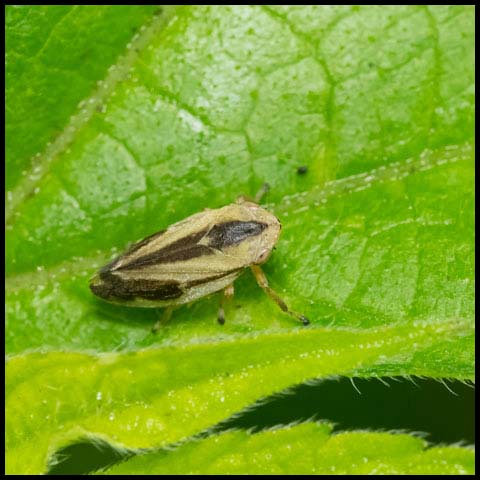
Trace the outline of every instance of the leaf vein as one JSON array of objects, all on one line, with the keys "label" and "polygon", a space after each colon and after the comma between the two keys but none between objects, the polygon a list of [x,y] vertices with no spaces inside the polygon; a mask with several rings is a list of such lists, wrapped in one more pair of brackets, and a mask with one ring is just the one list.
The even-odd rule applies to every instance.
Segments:
[{"label": "leaf vein", "polygon": [[14,223],[15,212],[34,190],[39,182],[49,170],[52,165],[66,148],[71,144],[82,127],[86,125],[98,108],[110,95],[118,83],[124,79],[133,64],[137,59],[140,51],[147,46],[151,38],[156,35],[170,17],[166,15],[153,19],[148,27],[141,33],[134,36],[130,46],[125,54],[119,57],[117,63],[111,66],[105,79],[98,83],[98,87],[94,91],[91,96],[79,104],[79,112],[73,115],[68,123],[55,140],[47,145],[43,153],[33,158],[30,170],[19,182],[14,189],[7,194],[8,201],[5,209],[6,224]]}]

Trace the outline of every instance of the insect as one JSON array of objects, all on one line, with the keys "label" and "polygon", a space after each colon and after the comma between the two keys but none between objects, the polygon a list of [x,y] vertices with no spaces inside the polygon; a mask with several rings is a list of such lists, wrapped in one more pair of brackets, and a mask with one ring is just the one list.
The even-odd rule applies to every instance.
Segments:
[{"label": "insect", "polygon": [[279,306],[282,310],[306,325],[310,323],[307,317],[290,310],[286,304],[270,286],[260,266],[268,259],[279,236],[282,225],[275,216],[258,205],[260,198],[269,189],[266,183],[253,201],[241,196],[236,202],[218,209],[206,209],[183,220],[132,245],[129,249],[99,270],[90,282],[90,289],[97,296],[109,302],[136,307],[166,307],[162,318],[153,328],[154,332],[170,318],[174,307],[187,303],[223,289],[218,315],[218,323],[225,324],[225,302],[233,297],[233,283],[247,268],[251,269],[258,284]]}]

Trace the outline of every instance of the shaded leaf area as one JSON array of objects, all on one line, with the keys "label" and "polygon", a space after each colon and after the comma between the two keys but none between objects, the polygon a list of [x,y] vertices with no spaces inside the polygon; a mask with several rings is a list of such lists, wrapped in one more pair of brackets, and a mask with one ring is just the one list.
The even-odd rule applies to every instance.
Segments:
[{"label": "shaded leaf area", "polygon": [[[142,350],[135,352],[93,355],[63,352],[33,353],[13,357],[7,362],[6,405],[9,414],[6,425],[7,472],[26,472],[25,458],[29,458],[28,473],[39,473],[45,471],[48,457],[58,449],[90,434],[125,448],[148,448],[165,446],[200,432],[246,407],[258,399],[311,378],[342,374],[356,377],[389,374],[429,376],[439,378],[456,376],[460,372],[469,372],[472,379],[471,358],[462,365],[460,352],[473,350],[474,340],[470,327],[465,322],[452,321],[448,322],[417,322],[413,330],[410,325],[371,328],[367,330],[312,328],[260,336],[246,336],[226,342]],[[455,361],[439,361],[434,348],[442,341],[444,350]]]},{"label": "shaded leaf area", "polygon": [[[418,158],[365,174],[326,184],[324,188],[288,197],[273,208],[285,226],[277,249],[265,268],[273,286],[288,302],[292,308],[306,314],[315,326],[366,328],[385,325],[412,325],[419,320],[436,324],[453,319],[466,322],[473,328],[474,268],[473,148],[465,145],[425,153]],[[158,312],[109,305],[95,298],[88,289],[88,276],[95,271],[91,267],[98,259],[64,263],[60,267],[10,278],[7,289],[7,352],[14,353],[39,347],[99,350],[127,349],[155,344],[160,345],[198,343],[241,338],[245,335],[266,332],[289,332],[300,328],[287,316],[282,314],[257,286],[249,274],[238,280],[236,301],[227,312],[227,324],[220,328],[216,322],[217,298],[205,299],[176,311],[171,321],[155,336],[149,331],[158,317]],[[472,359],[473,352],[461,352]]]},{"label": "shaded leaf area", "polygon": [[32,157],[44,150],[48,143],[61,133],[72,114],[76,113],[78,104],[97,87],[96,82],[104,79],[108,69],[124,51],[132,37],[151,17],[158,7],[148,6],[73,6],[69,5],[43,6],[10,6],[5,9],[6,77],[6,121],[5,125],[7,166],[5,182],[7,190],[13,188],[21,177],[22,171],[30,168]]},{"label": "shaded leaf area", "polygon": [[448,444],[460,442],[473,445],[475,441],[475,426],[471,419],[471,413],[474,409],[475,390],[472,384],[456,381],[440,382],[436,380],[415,377],[406,379],[401,377],[365,378],[349,378],[339,377],[295,386],[287,391],[270,397],[254,408],[250,408],[221,423],[215,428],[216,432],[236,428],[247,429],[256,431],[310,419],[334,422],[335,432],[350,430],[400,430],[421,433],[426,440],[434,444]]},{"label": "shaded leaf area", "polygon": [[107,470],[107,474],[136,474],[144,472],[167,474],[360,474],[474,474],[474,450],[458,447],[435,447],[427,449],[425,441],[406,434],[373,433],[369,432],[353,432],[331,435],[331,425],[308,423],[254,434],[243,432],[231,432],[185,444],[173,451],[164,451],[133,457]]},{"label": "shaded leaf area", "polygon": [[[233,429],[248,430],[252,432],[314,418],[318,420],[334,422],[334,432],[363,429],[373,431],[396,430],[422,432],[422,437],[434,444],[464,443],[474,444],[474,424],[471,420],[475,399],[475,392],[471,385],[456,381],[445,384],[431,379],[416,378],[407,380],[397,377],[377,379],[349,378],[340,377],[297,386],[268,398],[254,408],[250,407],[208,430],[207,435]],[[66,447],[55,453],[55,464],[49,466],[48,474],[60,475],[89,473],[107,467],[139,452],[115,449],[106,442],[86,438]]]},{"label": "shaded leaf area", "polygon": [[95,472],[110,466],[123,460],[137,452],[124,449],[113,448],[110,444],[103,440],[96,438],[80,439],[75,443],[59,450],[49,459],[49,465],[45,475],[83,475]]}]

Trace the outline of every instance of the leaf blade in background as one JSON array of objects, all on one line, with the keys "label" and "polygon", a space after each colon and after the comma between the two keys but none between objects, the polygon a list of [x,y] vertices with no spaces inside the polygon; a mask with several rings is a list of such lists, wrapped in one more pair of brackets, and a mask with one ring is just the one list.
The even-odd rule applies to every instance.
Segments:
[{"label": "leaf blade in background", "polygon": [[136,456],[106,470],[106,474],[136,474],[145,472],[167,474],[306,474],[431,474],[472,474],[474,470],[474,451],[460,447],[437,447],[426,449],[426,441],[404,434],[353,432],[330,435],[331,427],[325,424],[310,424],[309,423],[252,434],[245,432],[232,432],[185,444],[172,451],[162,451]]},{"label": "leaf blade in background", "polygon": [[[9,473],[20,472],[25,468],[24,458],[29,458],[29,473],[42,472],[50,455],[59,448],[85,435],[99,436],[111,444],[132,449],[164,446],[185,439],[246,407],[258,399],[311,378],[323,378],[336,375],[379,377],[387,375],[414,375],[441,378],[456,376],[457,369],[445,362],[436,363],[435,349],[440,338],[447,352],[472,351],[474,340],[467,324],[453,321],[436,324],[417,323],[413,332],[410,325],[363,330],[342,329],[300,329],[295,332],[278,333],[264,336],[247,336],[227,342],[148,349],[125,353],[92,355],[60,352],[36,353],[14,356],[7,364],[7,462]],[[37,407],[33,410],[24,408],[33,401]],[[466,359],[465,369],[469,369],[471,359]]]}]

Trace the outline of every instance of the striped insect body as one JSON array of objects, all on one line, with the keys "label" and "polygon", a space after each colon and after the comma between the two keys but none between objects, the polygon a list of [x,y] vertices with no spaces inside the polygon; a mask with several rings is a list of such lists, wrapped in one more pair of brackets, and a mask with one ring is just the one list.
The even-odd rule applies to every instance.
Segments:
[{"label": "striped insect body", "polygon": [[90,289],[97,296],[109,302],[136,307],[166,307],[165,317],[169,317],[173,307],[190,302],[215,292],[224,290],[218,317],[219,324],[224,322],[224,301],[233,295],[233,283],[244,270],[250,267],[258,283],[277,303],[282,309],[305,324],[309,323],[305,317],[289,310],[285,303],[270,287],[259,266],[268,259],[279,237],[281,226],[277,218],[254,202],[243,199],[219,209],[201,211],[132,245],[129,249],[99,270],[90,283]]}]

